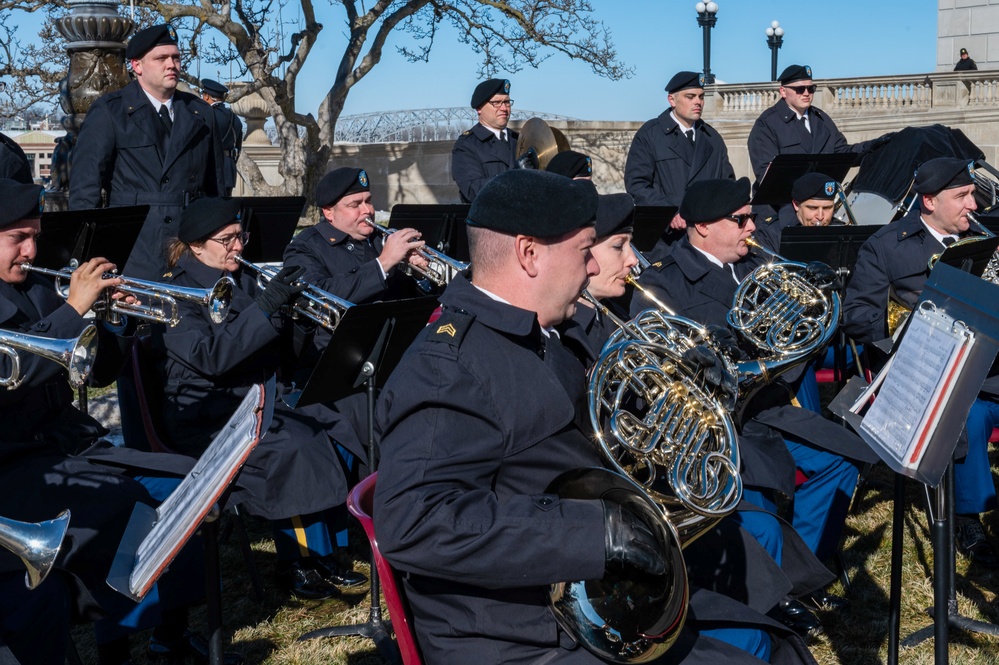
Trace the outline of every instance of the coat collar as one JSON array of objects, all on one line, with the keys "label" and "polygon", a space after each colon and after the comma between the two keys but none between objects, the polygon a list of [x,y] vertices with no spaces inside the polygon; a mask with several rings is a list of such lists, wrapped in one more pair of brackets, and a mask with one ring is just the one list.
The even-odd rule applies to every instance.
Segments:
[{"label": "coat collar", "polygon": [[205,288],[212,287],[226,272],[206,265],[190,254],[184,254],[173,269],[168,271],[164,276],[175,278],[182,273],[187,273],[196,283]]},{"label": "coat collar", "polygon": [[917,237],[921,237],[929,235],[927,230],[921,219],[921,212],[918,205],[914,205],[912,209],[906,213],[906,215],[897,221],[897,230],[896,228],[897,240],[900,242],[908,238]]},{"label": "coat collar", "polygon": [[[774,106],[781,118],[786,123],[794,122],[797,118],[796,112],[787,104],[786,100],[782,98]],[[822,119],[825,115],[817,106],[811,105],[807,112],[811,119]],[[813,127],[813,132],[815,131]]]},{"label": "coat collar", "polygon": [[448,286],[439,299],[443,306],[458,311],[466,312],[472,315],[482,324],[501,333],[524,337],[542,335],[536,313],[492,299],[469,282],[464,275],[458,275]]}]

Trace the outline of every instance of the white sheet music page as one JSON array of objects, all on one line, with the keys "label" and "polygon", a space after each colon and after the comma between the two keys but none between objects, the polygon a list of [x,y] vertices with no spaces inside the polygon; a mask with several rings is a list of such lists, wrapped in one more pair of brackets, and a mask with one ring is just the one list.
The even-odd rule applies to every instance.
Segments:
[{"label": "white sheet music page", "polygon": [[904,467],[916,468],[926,449],[974,341],[974,333],[927,301],[916,311],[899,345],[877,397],[862,422],[861,428],[871,436]]}]

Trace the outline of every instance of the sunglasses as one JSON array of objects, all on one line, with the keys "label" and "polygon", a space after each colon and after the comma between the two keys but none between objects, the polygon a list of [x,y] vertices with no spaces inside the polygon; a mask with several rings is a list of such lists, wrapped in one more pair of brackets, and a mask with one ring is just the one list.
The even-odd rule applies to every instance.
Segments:
[{"label": "sunglasses", "polygon": [[748,222],[752,221],[755,223],[757,217],[757,213],[748,213],[741,215],[730,215],[723,218],[737,223],[740,229],[744,228]]},{"label": "sunglasses", "polygon": [[805,86],[783,86],[784,88],[789,89],[800,95],[807,93],[812,94],[816,92],[817,86],[816,84]]}]

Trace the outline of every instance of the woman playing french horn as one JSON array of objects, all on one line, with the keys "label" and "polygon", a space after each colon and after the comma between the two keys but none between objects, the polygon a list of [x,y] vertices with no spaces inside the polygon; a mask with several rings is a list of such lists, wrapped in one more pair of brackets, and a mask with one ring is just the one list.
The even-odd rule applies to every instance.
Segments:
[{"label": "woman playing french horn", "polygon": [[[314,328],[310,322],[294,322],[284,312],[306,286],[299,279],[303,269],[284,268],[261,289],[256,272],[242,270],[236,258],[243,250],[247,237],[240,222],[240,199],[198,199],[185,210],[177,239],[168,251],[170,268],[166,275],[173,285],[193,287],[216,282],[223,273],[231,274],[237,284],[226,319],[217,325],[203,308],[183,301],[180,324],[173,328],[157,328],[152,346],[163,355],[157,366],[164,389],[163,421],[170,446],[193,457],[201,454],[254,383],[272,384],[281,368],[282,354],[308,343]],[[273,422],[242,470],[236,483],[247,491],[235,497],[250,513],[273,520],[281,582],[298,597],[323,598],[338,595],[336,586],[363,583],[364,577],[342,567],[334,556],[333,513],[345,500],[348,487],[340,456],[327,431],[336,424],[335,413],[319,405],[292,410],[281,402],[282,388],[277,381]],[[305,542],[298,542],[295,531],[305,534]]]}]

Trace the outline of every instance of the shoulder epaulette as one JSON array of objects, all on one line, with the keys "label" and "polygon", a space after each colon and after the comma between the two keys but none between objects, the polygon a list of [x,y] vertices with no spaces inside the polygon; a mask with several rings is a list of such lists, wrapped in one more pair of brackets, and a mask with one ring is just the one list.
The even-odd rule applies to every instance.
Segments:
[{"label": "shoulder epaulette", "polygon": [[440,317],[429,325],[430,332],[427,338],[427,342],[444,343],[456,347],[460,346],[463,339],[475,317],[467,312],[456,310],[444,309]]},{"label": "shoulder epaulette", "polygon": [[471,134],[473,132],[469,129],[464,131],[461,136],[467,136]]},{"label": "shoulder epaulette", "polygon": [[773,215],[764,219],[764,223],[769,224],[774,223],[772,222],[777,221],[778,217],[778,215]]}]

